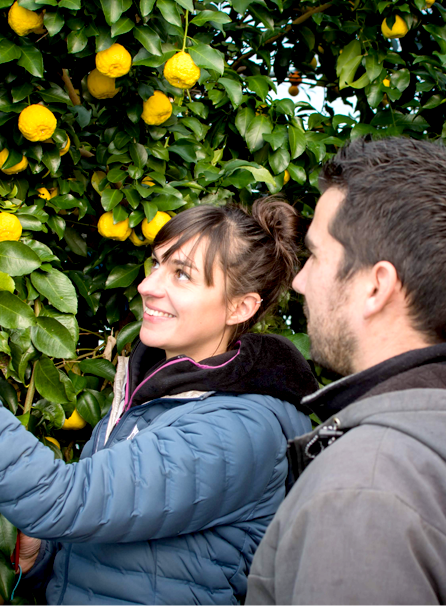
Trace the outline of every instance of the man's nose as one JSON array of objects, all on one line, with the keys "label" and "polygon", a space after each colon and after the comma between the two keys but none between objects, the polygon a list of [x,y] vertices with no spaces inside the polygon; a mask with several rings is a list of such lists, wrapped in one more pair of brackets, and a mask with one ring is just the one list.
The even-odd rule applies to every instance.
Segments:
[{"label": "man's nose", "polygon": [[297,274],[294,278],[292,284],[292,288],[297,292],[301,294],[305,295],[306,275],[306,270],[307,264],[304,265],[304,266]]}]

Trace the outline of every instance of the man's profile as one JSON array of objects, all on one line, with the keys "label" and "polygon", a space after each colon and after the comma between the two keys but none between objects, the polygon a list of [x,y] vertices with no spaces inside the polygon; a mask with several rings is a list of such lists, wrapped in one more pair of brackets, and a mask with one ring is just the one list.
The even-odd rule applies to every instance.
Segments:
[{"label": "man's profile", "polygon": [[340,150],[322,169],[320,179],[321,196],[306,238],[311,257],[293,282],[293,288],[304,295],[313,360],[345,376],[304,400],[324,422],[312,433],[294,440],[289,449],[298,479],[273,520],[255,556],[248,587],[247,604],[446,604],[446,150],[437,144],[400,138],[375,141],[357,140]]}]

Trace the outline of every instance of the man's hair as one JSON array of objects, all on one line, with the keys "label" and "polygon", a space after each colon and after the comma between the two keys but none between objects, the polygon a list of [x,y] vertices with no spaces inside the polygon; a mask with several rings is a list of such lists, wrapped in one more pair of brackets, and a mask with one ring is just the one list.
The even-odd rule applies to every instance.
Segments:
[{"label": "man's hair", "polygon": [[439,144],[403,138],[390,138],[373,141],[358,139],[345,146],[323,167],[319,177],[319,185],[322,193],[332,186],[345,192],[345,197],[329,228],[330,234],[343,245],[345,250],[343,262],[339,271],[338,279],[348,279],[359,270],[385,260],[393,264],[405,291],[414,328],[422,333],[433,343],[446,340],[446,149]]}]

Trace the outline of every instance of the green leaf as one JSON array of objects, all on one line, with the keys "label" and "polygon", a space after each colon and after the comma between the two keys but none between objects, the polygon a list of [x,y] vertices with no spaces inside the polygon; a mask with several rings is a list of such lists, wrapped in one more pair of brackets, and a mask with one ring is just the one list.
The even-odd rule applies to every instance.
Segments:
[{"label": "green leaf", "polygon": [[116,189],[105,189],[101,195],[101,204],[105,211],[109,211],[111,210],[120,203],[124,196],[120,190]]},{"label": "green leaf", "polygon": [[197,66],[217,71],[219,74],[223,74],[224,70],[224,55],[219,51],[206,44],[200,43],[187,49]]},{"label": "green leaf", "polygon": [[303,333],[296,333],[298,334],[290,335],[286,334],[285,336],[291,341],[304,357],[305,359],[310,360],[311,358],[310,349],[311,345],[310,344],[310,340],[307,334]]},{"label": "green leaf", "polygon": [[17,536],[17,530],[4,516],[0,514],[0,550],[5,556],[10,557],[13,553],[15,548]]},{"label": "green leaf", "polygon": [[107,177],[108,181],[114,183],[118,183],[125,180],[127,176],[127,172],[124,171],[119,168],[113,168],[108,172]]},{"label": "green leaf", "polygon": [[295,127],[290,125],[288,128],[289,144],[290,145],[291,159],[293,160],[300,156],[304,152],[306,148],[306,142],[305,133],[299,129]]},{"label": "green leaf", "polygon": [[127,344],[132,344],[134,340],[139,334],[141,327],[141,322],[137,321],[128,324],[122,328],[118,334],[117,341],[116,345],[118,353],[120,354]]},{"label": "green leaf", "polygon": [[75,284],[80,294],[84,299],[87,303],[94,314],[96,313],[99,306],[99,299],[100,293],[90,294],[87,287],[86,276],[79,271],[70,271],[70,277]]},{"label": "green leaf", "polygon": [[75,345],[77,344],[79,337],[79,327],[75,315],[71,314],[64,314],[51,307],[47,306],[42,308],[39,317],[48,317],[53,318],[65,327],[69,332]]},{"label": "green leaf", "polygon": [[283,99],[274,103],[275,110],[279,113],[285,115],[294,116],[295,110],[295,104],[289,99]]},{"label": "green leaf", "polygon": [[[17,393],[13,386],[7,381],[0,376],[0,400],[9,407],[10,410],[14,415],[17,411],[18,405]],[[0,518],[0,550],[2,549],[1,530],[1,515]]]},{"label": "green leaf", "polygon": [[61,157],[59,151],[57,147],[53,145],[50,149],[45,151],[43,155],[42,160],[43,163],[50,171],[53,176],[57,171],[60,165],[61,161]]},{"label": "green leaf", "polygon": [[262,167],[257,168],[249,165],[240,167],[248,171],[253,175],[257,182],[264,182],[273,186],[276,184],[274,179],[271,174],[266,168]]},{"label": "green leaf", "polygon": [[43,79],[43,58],[41,52],[33,45],[30,46],[26,45],[21,45],[21,55],[17,62],[20,66],[27,70],[32,75]]},{"label": "green leaf", "polygon": [[285,149],[281,148],[274,152],[269,154],[269,163],[273,171],[276,175],[284,171],[288,166],[290,162],[290,153]]},{"label": "green leaf", "polygon": [[117,37],[124,34],[129,32],[135,27],[135,23],[127,17],[121,17],[117,22],[112,25],[111,30],[111,37]]},{"label": "green leaf", "polygon": [[[69,379],[65,374],[58,370],[52,361],[47,356],[43,356],[35,363],[35,382],[36,388],[40,395],[51,402],[62,404],[73,401],[75,397],[74,389],[71,384],[71,392],[65,388]],[[69,392],[67,396],[67,391]]]},{"label": "green leaf", "polygon": [[220,78],[217,82],[224,87],[229,98],[234,108],[237,108],[241,104],[243,97],[242,87],[241,87],[240,83],[228,78]]},{"label": "green leaf", "polygon": [[13,279],[9,275],[5,273],[0,271],[0,291],[7,291],[11,293],[13,293],[15,289],[15,283]]},{"label": "green leaf", "polygon": [[15,295],[5,291],[0,291],[0,325],[5,328],[14,329],[25,329],[35,324],[36,320],[34,313],[30,306],[25,303]]},{"label": "green leaf", "polygon": [[284,146],[287,139],[287,129],[285,125],[277,125],[273,131],[270,135],[266,134],[263,135],[264,140],[270,143],[271,147],[274,151]]},{"label": "green leaf", "polygon": [[148,154],[146,148],[142,144],[138,143],[131,143],[129,146],[129,152],[132,159],[135,165],[140,168],[144,168],[146,166],[148,158]]},{"label": "green leaf", "polygon": [[81,361],[79,365],[82,372],[86,374],[92,374],[99,377],[106,379],[112,383],[114,379],[116,373],[116,369],[114,365],[109,361],[100,357],[95,359],[86,359]]},{"label": "green leaf", "polygon": [[20,102],[32,93],[35,87],[30,83],[26,82],[21,84],[18,86],[11,89],[12,97],[13,102],[16,103]]},{"label": "green leaf", "polygon": [[61,0],[59,3],[59,7],[62,8],[66,8],[70,10],[76,10],[74,11],[80,10],[81,6],[81,0]]},{"label": "green leaf", "polygon": [[[42,417],[51,423],[56,429],[60,429],[65,421],[66,417],[65,414],[64,409],[59,403],[51,402],[44,398],[38,401],[34,406],[34,409],[38,410],[42,415]],[[58,448],[50,442],[45,440],[45,444],[52,450]],[[57,458],[61,458],[60,456]]]},{"label": "green leaf", "polygon": [[362,60],[361,49],[361,45],[359,41],[353,40],[348,45],[343,48],[343,53],[339,55],[337,62],[336,72],[339,78],[339,88],[342,89],[350,85],[354,78],[356,71]]},{"label": "green leaf", "polygon": [[88,39],[84,32],[83,28],[82,30],[77,31],[73,31],[68,35],[67,40],[67,47],[70,54],[78,53],[82,51],[86,46],[88,42]]},{"label": "green leaf", "polygon": [[4,38],[0,40],[0,64],[6,63],[20,58],[21,55],[21,51],[19,47],[7,39]]},{"label": "green leaf", "polygon": [[246,78],[247,85],[249,89],[254,92],[265,102],[266,97],[271,89],[276,89],[269,77],[259,75],[257,76],[252,76]]},{"label": "green leaf", "polygon": [[129,263],[125,265],[121,266],[114,267],[110,273],[106,281],[105,289],[117,288],[121,287],[127,287],[135,281],[139,273],[141,265]]},{"label": "green leaf", "polygon": [[117,22],[120,18],[123,12],[127,11],[132,5],[132,0],[101,0],[101,4],[106,21],[109,26],[110,26]]},{"label": "green leaf", "polygon": [[12,332],[9,343],[12,357],[12,364],[21,382],[23,383],[25,375],[29,362],[37,358],[39,355],[37,351],[32,344],[30,334],[30,328],[24,330],[20,330]]},{"label": "green leaf", "polygon": [[195,8],[194,10],[193,0],[176,0],[177,4],[178,4],[185,9],[191,12],[194,12]]},{"label": "green leaf", "polygon": [[144,201],[142,205],[144,210],[144,215],[148,222],[149,222],[154,218],[158,211],[158,207],[155,203],[151,202]]},{"label": "green leaf", "polygon": [[170,211],[175,210],[186,204],[186,200],[183,198],[178,198],[177,196],[169,195],[161,195],[156,198],[156,203],[158,210],[163,211]]},{"label": "green leaf", "polygon": [[70,359],[76,358],[75,344],[71,335],[67,328],[55,319],[43,316],[39,316],[36,320],[36,325],[31,328],[31,338],[34,346],[43,353],[51,357]]},{"label": "green leaf", "polygon": [[290,163],[287,168],[289,172],[292,179],[301,185],[305,183],[307,178],[306,175],[305,169],[303,167],[294,165]]},{"label": "green leaf", "polygon": [[239,109],[236,116],[235,120],[235,124],[239,132],[242,137],[246,137],[246,132],[248,128],[253,120],[255,116],[254,110],[249,107],[244,107],[243,109]]},{"label": "green leaf", "polygon": [[149,53],[159,56],[162,55],[161,40],[158,34],[152,29],[148,26],[144,25],[135,28],[133,32],[134,37],[138,40]]},{"label": "green leaf", "polygon": [[97,392],[93,390],[87,389],[78,397],[76,408],[81,416],[93,427],[100,421],[101,417],[101,407],[97,398],[96,397]]},{"label": "green leaf", "polygon": [[9,602],[9,598],[16,582],[16,576],[13,568],[11,564],[9,556],[6,556],[4,553],[0,552],[0,596],[6,604]]},{"label": "green leaf", "polygon": [[48,32],[50,37],[54,36],[61,30],[65,23],[65,21],[61,13],[58,11],[56,12],[46,12],[44,16],[44,24]]},{"label": "green leaf", "polygon": [[71,106],[72,103],[68,94],[65,90],[58,86],[53,84],[50,89],[44,90],[39,91],[40,96],[45,102],[50,103],[59,103],[61,102]]},{"label": "green leaf", "polygon": [[265,144],[265,140],[263,138],[263,134],[271,134],[272,130],[272,124],[270,118],[265,115],[258,115],[253,118],[246,131],[245,138],[249,149],[252,153],[258,150]]},{"label": "green leaf", "polygon": [[203,10],[195,17],[190,22],[198,26],[201,26],[210,21],[221,24],[230,23],[231,19],[228,14],[220,11],[207,10]]},{"label": "green leaf", "polygon": [[401,92],[402,92],[409,86],[411,77],[409,69],[404,68],[397,71],[393,72],[391,79],[392,84]]},{"label": "green leaf", "polygon": [[368,54],[365,58],[365,66],[367,74],[372,83],[380,74],[382,70],[382,63],[380,63],[377,54],[370,50]]},{"label": "green leaf", "polygon": [[52,215],[48,220],[48,224],[52,231],[58,235],[59,239],[60,240],[63,236],[65,230],[66,224],[65,220],[61,217],[58,215]]},{"label": "green leaf", "polygon": [[156,4],[162,15],[165,20],[170,24],[182,28],[182,22],[178,7],[176,3],[171,0],[157,0]]},{"label": "green leaf", "polygon": [[64,273],[52,268],[46,272],[40,271],[34,271],[31,275],[31,281],[36,290],[47,298],[50,303],[57,309],[62,312],[76,314],[77,312],[77,298],[75,289],[69,278]]},{"label": "green leaf", "polygon": [[64,238],[68,245],[71,251],[78,256],[87,257],[88,251],[87,241],[83,239],[81,235],[77,230],[67,227],[64,234]]},{"label": "green leaf", "polygon": [[153,9],[154,3],[155,5],[155,0],[140,0],[140,8],[141,14],[144,18],[145,17],[151,13]]}]

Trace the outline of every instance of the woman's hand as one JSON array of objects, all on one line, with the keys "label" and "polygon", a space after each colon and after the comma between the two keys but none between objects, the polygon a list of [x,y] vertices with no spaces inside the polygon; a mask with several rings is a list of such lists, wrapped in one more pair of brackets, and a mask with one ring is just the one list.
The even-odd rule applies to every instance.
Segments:
[{"label": "woman's hand", "polygon": [[19,563],[22,569],[23,574],[27,573],[33,566],[39,552],[41,541],[42,540],[30,537],[20,532],[20,546]]}]

